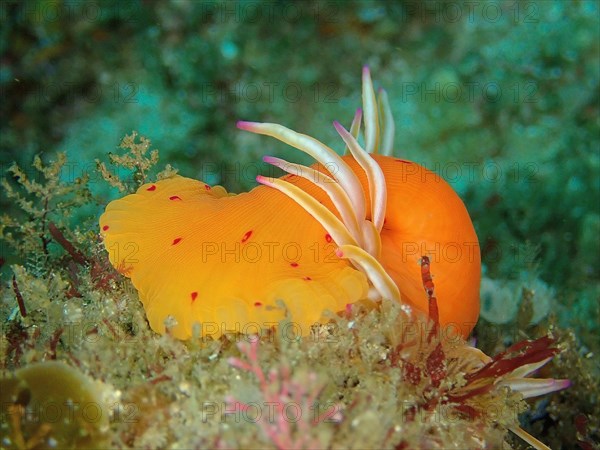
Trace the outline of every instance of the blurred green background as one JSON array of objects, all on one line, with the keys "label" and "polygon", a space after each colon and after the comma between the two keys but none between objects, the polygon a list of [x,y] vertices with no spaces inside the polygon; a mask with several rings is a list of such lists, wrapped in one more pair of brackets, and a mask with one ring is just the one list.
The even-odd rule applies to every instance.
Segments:
[{"label": "blurred green background", "polygon": [[[360,66],[370,65],[376,85],[387,88],[396,120],[396,155],[423,163],[449,180],[465,200],[479,234],[486,274],[492,278],[517,279],[529,270],[556,289],[557,296],[574,321],[591,330],[598,325],[600,226],[599,11],[597,1],[399,1],[249,2],[160,1],[85,1],[0,1],[1,102],[0,163],[4,173],[13,160],[27,168],[37,153],[48,161],[56,151],[66,151],[71,163],[66,180],[89,173],[98,205],[91,213],[97,216],[108,201],[119,196],[97,176],[94,160],[116,151],[122,137],[133,130],[149,138],[160,151],[161,165],[171,163],[184,175],[223,185],[235,192],[253,187],[255,175],[268,169],[258,162],[265,153],[307,163],[307,159],[273,140],[236,130],[236,120],[275,121],[320,139],[341,152],[343,148],[330,122],[336,119],[348,126],[360,99]],[[14,208],[2,194],[0,205],[7,214]]]}]

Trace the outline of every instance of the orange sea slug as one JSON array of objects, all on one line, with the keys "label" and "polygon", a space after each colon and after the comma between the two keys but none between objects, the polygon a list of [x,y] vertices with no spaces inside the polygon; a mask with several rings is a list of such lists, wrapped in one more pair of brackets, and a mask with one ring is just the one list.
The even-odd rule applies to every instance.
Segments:
[{"label": "orange sea slug", "polygon": [[368,298],[374,301],[387,298],[427,312],[427,297],[421,277],[421,256],[428,256],[435,282],[441,326],[467,337],[479,315],[480,258],[477,236],[463,202],[442,178],[415,163],[391,157],[394,128],[385,90],[375,96],[368,68],[363,68],[364,150],[357,141],[363,114],[358,110],[349,132],[335,121],[334,125],[351,153],[343,158],[317,140],[276,124],[239,122],[238,128],[277,138],[314,157],[320,163],[310,168],[267,156],[264,160],[290,173],[279,179],[256,177],[262,185],[239,195],[228,194],[224,188],[178,176],[142,186],[135,193],[110,203],[100,219],[100,228],[112,264],[133,281],[153,329],[163,334],[167,317],[172,316],[171,333],[182,340],[191,337],[194,324],[199,323],[199,334],[217,336],[227,332],[255,333],[278,324],[288,311],[294,334],[308,335],[312,324],[326,321],[325,311],[339,312],[349,304]]}]

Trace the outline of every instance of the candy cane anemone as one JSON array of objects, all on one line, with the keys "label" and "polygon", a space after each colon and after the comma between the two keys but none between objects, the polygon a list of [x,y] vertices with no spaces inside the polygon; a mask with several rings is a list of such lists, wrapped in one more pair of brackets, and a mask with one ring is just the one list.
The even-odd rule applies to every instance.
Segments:
[{"label": "candy cane anemone", "polygon": [[100,228],[112,264],[133,281],[154,331],[165,332],[165,319],[172,316],[170,332],[180,339],[190,338],[195,323],[200,324],[199,333],[216,337],[227,332],[253,333],[274,326],[288,314],[294,333],[306,335],[314,323],[327,321],[326,311],[337,312],[356,301],[390,299],[426,313],[428,300],[421,279],[421,256],[430,258],[439,306],[440,325],[453,334],[468,335],[479,315],[480,256],[477,237],[465,206],[450,186],[439,176],[416,163],[392,157],[394,126],[386,94],[382,89],[375,95],[368,68],[363,69],[364,148],[357,142],[363,121],[363,111],[358,109],[349,131],[337,122],[333,124],[350,154],[343,156],[311,137],[272,123],[237,122],[240,129],[276,138],[312,156],[318,162],[310,168],[267,155],[263,160],[289,173],[281,178],[256,177],[261,186],[240,195],[229,194],[221,187],[178,176],[140,187],[136,193],[110,203],[100,219]]}]

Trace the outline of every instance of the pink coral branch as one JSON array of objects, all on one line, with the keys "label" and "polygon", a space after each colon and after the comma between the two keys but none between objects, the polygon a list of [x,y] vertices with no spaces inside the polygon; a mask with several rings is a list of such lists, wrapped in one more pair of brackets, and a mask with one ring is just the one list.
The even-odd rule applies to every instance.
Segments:
[{"label": "pink coral branch", "polygon": [[[290,366],[284,364],[272,369],[266,375],[260,366],[258,356],[259,339],[254,339],[248,343],[239,343],[238,348],[245,357],[246,361],[235,357],[229,358],[228,363],[233,367],[251,373],[257,378],[264,405],[269,406],[269,414],[263,414],[257,419],[257,423],[267,438],[279,449],[294,449],[322,447],[321,443],[311,434],[311,428],[329,419],[340,421],[342,417],[337,407],[334,416],[328,410],[321,414],[311,414],[318,406],[318,398],[324,386],[318,379],[314,372],[309,372],[306,379],[293,378]],[[227,406],[247,412],[251,406],[229,395],[226,399]],[[299,409],[297,417],[290,418],[288,408],[293,405]]]}]

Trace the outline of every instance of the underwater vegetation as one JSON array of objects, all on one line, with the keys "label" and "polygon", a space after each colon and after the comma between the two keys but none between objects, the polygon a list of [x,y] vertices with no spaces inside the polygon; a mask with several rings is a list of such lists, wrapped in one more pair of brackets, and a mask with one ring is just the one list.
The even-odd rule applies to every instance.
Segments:
[{"label": "underwater vegetation", "polygon": [[[70,209],[90,200],[85,178],[67,186],[57,176],[66,163],[64,155],[47,166],[37,159],[34,164],[42,179],[34,182],[15,165],[12,180],[4,180],[5,189],[34,224],[23,230],[18,220],[3,217],[3,236],[24,255],[42,255],[23,265],[12,265],[13,278],[1,291],[7,319],[3,324],[2,343],[3,386],[8,386],[2,441],[7,448],[51,447],[58,441],[77,447],[81,439],[93,446],[108,442],[114,447],[192,447],[237,448],[271,446],[275,448],[445,448],[449,446],[500,448],[510,442],[509,431],[540,450],[548,447],[523,429],[518,417],[529,409],[525,400],[566,388],[571,382],[554,376],[562,366],[545,373],[548,378],[530,378],[557,355],[569,353],[578,366],[569,367],[568,378],[586,379],[586,364],[574,351],[572,339],[557,340],[562,331],[551,326],[530,339],[520,339],[490,358],[441,323],[442,301],[436,287],[435,262],[423,254],[419,261],[419,280],[426,297],[426,307],[406,305],[383,265],[352,241],[339,245],[338,258],[348,253],[375,292],[375,299],[346,304],[339,314],[323,312],[325,318],[313,324],[309,333],[299,333],[292,310],[284,310],[275,327],[257,329],[258,334],[245,335],[226,329],[220,335],[207,337],[195,326],[186,342],[178,339],[175,319],[164,317],[160,336],[153,332],[146,319],[152,309],[143,310],[139,294],[122,274],[132,273],[109,254],[111,242],[102,242],[96,232],[69,228],[64,209],[53,206],[73,197]],[[59,391],[56,395],[70,405],[93,401],[100,416],[97,423],[53,421],[44,416],[25,416],[27,391],[17,380],[29,383],[28,374],[50,368],[78,391]],[[150,141],[132,134],[121,142],[126,154],[111,156],[111,162],[133,170],[133,182],[128,185],[98,160],[98,168],[108,183],[125,191],[152,192],[178,178],[169,167],[158,176],[151,175],[159,155],[150,149]],[[306,208],[335,239],[346,239],[343,228],[314,203],[305,200]],[[585,415],[576,421],[575,437],[583,448],[592,443]],[[41,388],[41,392],[30,389],[41,410],[53,390]],[[375,131],[374,103],[365,107],[365,125]],[[371,167],[366,186],[380,188],[385,178],[373,175]],[[366,249],[383,251],[384,242],[368,247],[369,240],[360,240]],[[366,71],[365,96],[368,100],[373,91]],[[351,135],[342,133],[349,147],[359,146]],[[105,235],[115,222],[100,222]],[[299,192],[291,192],[292,201],[305,201]],[[372,213],[371,218],[380,217],[382,234],[384,212]],[[371,158],[359,148],[354,158]],[[201,192],[210,191],[200,181],[194,184]],[[359,124],[351,128],[358,138]],[[278,183],[265,179],[267,186]]]}]

